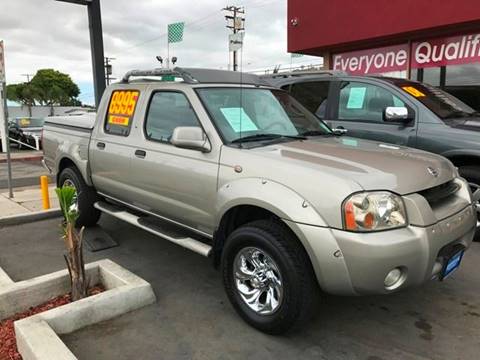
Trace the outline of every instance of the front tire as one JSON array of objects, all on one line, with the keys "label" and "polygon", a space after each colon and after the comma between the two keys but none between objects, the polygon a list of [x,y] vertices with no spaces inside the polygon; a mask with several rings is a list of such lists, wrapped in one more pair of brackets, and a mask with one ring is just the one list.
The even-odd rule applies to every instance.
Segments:
[{"label": "front tire", "polygon": [[307,254],[295,236],[287,226],[279,221],[265,220],[260,220],[242,226],[234,231],[228,238],[222,254],[222,267],[224,286],[230,301],[237,312],[247,323],[263,332],[271,334],[280,334],[300,325],[312,315],[312,308],[316,301],[318,293],[318,286]]},{"label": "front tire", "polygon": [[[476,184],[480,187],[480,167],[478,166],[461,166],[463,167],[459,167],[459,171],[460,175],[464,178],[470,183]],[[480,242],[480,229],[477,229],[476,234],[473,241]],[[480,222],[480,211],[479,213],[477,209],[477,218]],[[472,192],[473,192],[477,189],[472,188]],[[477,204],[477,206],[480,206],[480,204]]]},{"label": "front tire", "polygon": [[79,215],[76,224],[77,227],[90,227],[96,225],[101,215],[100,211],[94,207],[95,202],[98,201],[98,197],[94,189],[86,184],[82,176],[76,168],[72,167],[67,167],[60,173],[59,180],[59,186],[63,186],[65,185],[72,186],[76,189],[77,195],[77,206]]}]

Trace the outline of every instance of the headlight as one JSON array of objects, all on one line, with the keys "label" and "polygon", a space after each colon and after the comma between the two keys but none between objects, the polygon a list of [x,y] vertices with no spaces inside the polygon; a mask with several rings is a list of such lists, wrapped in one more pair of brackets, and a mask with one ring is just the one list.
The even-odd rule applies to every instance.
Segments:
[{"label": "headlight", "polygon": [[389,192],[369,192],[355,194],[346,199],[343,205],[343,210],[344,226],[345,230],[360,232],[376,231],[397,228],[405,226],[407,217],[403,200],[400,196]]}]

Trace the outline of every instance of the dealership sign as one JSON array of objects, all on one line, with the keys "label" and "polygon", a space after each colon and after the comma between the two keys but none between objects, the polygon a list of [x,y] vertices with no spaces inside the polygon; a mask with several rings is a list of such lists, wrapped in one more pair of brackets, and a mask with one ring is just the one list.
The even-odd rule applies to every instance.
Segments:
[{"label": "dealership sign", "polygon": [[[412,43],[412,47],[410,63],[412,68],[421,68],[463,64],[476,62],[480,62],[480,34],[470,34],[468,35],[443,38],[439,38],[431,40]],[[333,57],[333,69],[346,71],[351,74],[358,75],[393,72],[394,71],[404,71],[408,69],[409,53],[408,43],[394,46],[336,54]]]},{"label": "dealership sign", "polygon": [[345,71],[351,74],[358,75],[406,70],[408,59],[408,44],[360,51],[351,52],[340,54],[333,55],[333,69]]},{"label": "dealership sign", "polygon": [[432,67],[480,62],[480,33],[473,34],[461,36],[442,38],[427,41],[412,43],[412,68]]}]

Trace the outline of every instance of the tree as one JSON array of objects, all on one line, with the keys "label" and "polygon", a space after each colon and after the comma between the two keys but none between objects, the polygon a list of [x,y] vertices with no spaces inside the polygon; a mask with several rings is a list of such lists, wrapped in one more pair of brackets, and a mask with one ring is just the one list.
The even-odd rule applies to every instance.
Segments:
[{"label": "tree", "polygon": [[70,186],[64,186],[55,190],[59,200],[60,206],[64,219],[62,228],[63,230],[63,237],[67,250],[65,258],[69,272],[71,283],[71,291],[72,301],[77,301],[87,296],[87,283],[85,273],[85,267],[83,255],[83,228],[78,232],[76,228],[76,221],[79,214],[75,205],[77,196],[75,187]]},{"label": "tree", "polygon": [[42,69],[37,72],[30,82],[26,83],[12,84],[7,86],[7,99],[30,107],[35,105],[48,106],[52,107],[52,115],[53,113],[53,106],[82,106],[81,102],[77,98],[80,93],[78,86],[72,80],[69,75],[52,69]]},{"label": "tree", "polygon": [[31,117],[31,106],[35,106],[34,93],[32,88],[29,83],[21,83],[19,84],[11,84],[7,86],[7,99],[21,104],[29,107],[29,114]]},{"label": "tree", "polygon": [[77,98],[80,93],[78,86],[73,82],[69,75],[60,72],[52,69],[43,69],[37,71],[36,75],[31,79],[30,85],[33,89],[35,102],[41,105],[48,106],[52,106],[56,105],[61,106],[70,106],[78,101]]}]

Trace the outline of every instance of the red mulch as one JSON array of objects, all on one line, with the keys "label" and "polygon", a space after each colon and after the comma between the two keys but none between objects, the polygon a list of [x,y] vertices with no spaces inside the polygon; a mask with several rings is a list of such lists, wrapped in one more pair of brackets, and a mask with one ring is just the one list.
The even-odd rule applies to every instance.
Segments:
[{"label": "red mulch", "polygon": [[[21,319],[67,304],[71,302],[71,298],[70,293],[66,295],[58,296],[41,305],[33,307],[26,311],[15,315],[9,318],[0,321],[0,360],[21,360],[22,358],[17,349],[14,328],[14,322]],[[106,290],[101,286],[96,286],[88,290],[88,295],[90,296],[98,294]]]}]

